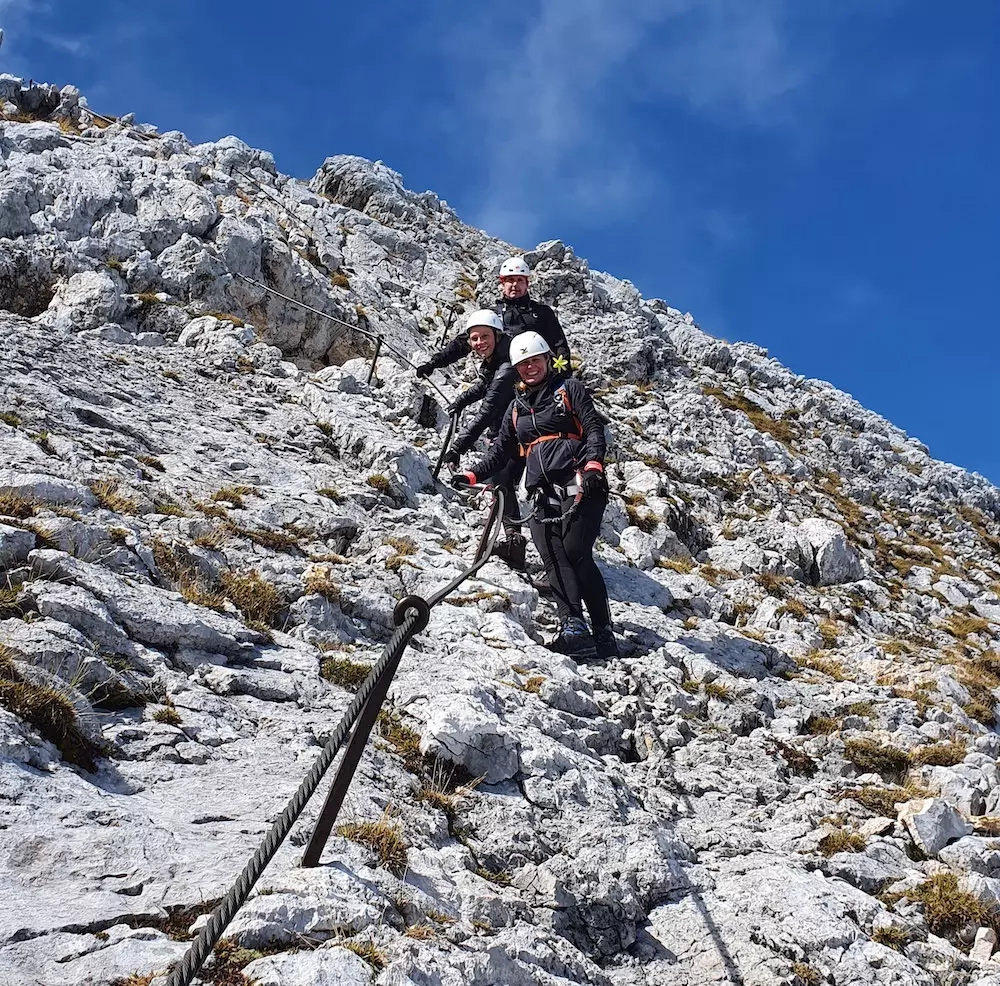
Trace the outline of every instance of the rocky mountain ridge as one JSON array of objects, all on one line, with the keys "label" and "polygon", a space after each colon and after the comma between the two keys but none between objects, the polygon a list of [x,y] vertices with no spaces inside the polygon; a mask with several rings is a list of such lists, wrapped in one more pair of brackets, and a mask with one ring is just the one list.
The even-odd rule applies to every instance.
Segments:
[{"label": "rocky mountain ridge", "polygon": [[[795,375],[754,345],[714,340],[687,316],[598,271],[557,240],[527,252],[536,296],[556,307],[586,380],[611,420],[611,499],[599,551],[625,656],[606,665],[577,665],[539,645],[554,616],[529,581],[492,562],[437,609],[406,657],[321,868],[297,867],[316,803],[263,877],[202,981],[274,984],[601,984],[990,984],[1000,981],[989,943],[1000,912],[995,704],[1000,678],[1000,492],[984,479],[930,458],[927,448],[827,383]],[[413,194],[387,166],[344,155],[329,158],[307,185],[278,173],[272,157],[231,137],[207,145],[93,113],[78,93],[0,77],[0,331],[0,826],[3,832],[0,974],[10,984],[146,984],[185,952],[188,926],[223,894],[313,760],[389,635],[398,598],[432,592],[468,564],[484,516],[430,477],[445,426],[440,397],[384,349],[369,383],[373,336],[414,360],[455,331],[459,311],[492,302],[496,268],[512,247],[466,225],[433,193]],[[472,367],[435,380],[449,395]]]}]

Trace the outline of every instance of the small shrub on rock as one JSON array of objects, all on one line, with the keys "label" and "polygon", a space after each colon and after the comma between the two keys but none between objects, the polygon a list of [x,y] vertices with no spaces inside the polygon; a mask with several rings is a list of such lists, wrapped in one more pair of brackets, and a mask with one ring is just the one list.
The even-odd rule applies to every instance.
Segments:
[{"label": "small shrub on rock", "polygon": [[845,757],[863,771],[895,776],[903,776],[911,764],[911,757],[907,752],[889,744],[883,744],[873,739],[863,737],[848,739],[845,744]]}]

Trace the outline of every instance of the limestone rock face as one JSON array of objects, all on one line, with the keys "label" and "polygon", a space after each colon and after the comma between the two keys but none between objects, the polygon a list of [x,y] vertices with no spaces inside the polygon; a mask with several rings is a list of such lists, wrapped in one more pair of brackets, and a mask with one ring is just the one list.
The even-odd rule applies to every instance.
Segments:
[{"label": "limestone rock face", "polygon": [[[989,937],[972,926],[943,931],[918,897],[948,874],[987,908],[1000,902],[997,688],[1000,683],[1000,493],[984,479],[931,459],[925,446],[825,382],[799,376],[750,343],[718,341],[685,314],[590,266],[560,239],[527,250],[532,294],[556,307],[586,382],[607,418],[609,501],[596,551],[622,652],[616,660],[576,662],[544,646],[559,622],[531,547],[524,576],[493,558],[432,611],[427,628],[409,643],[319,868],[298,866],[321,801],[315,796],[228,929],[251,981],[289,986],[572,986],[787,986],[797,983],[987,986],[997,979]],[[418,381],[412,368],[455,332],[465,311],[493,304],[497,267],[513,248],[466,224],[433,192],[413,193],[388,165],[336,154],[306,184],[279,173],[271,155],[232,137],[194,146],[181,134],[95,115],[80,92],[0,76],[0,845],[0,984],[94,986],[146,981],[185,953],[177,929],[202,926],[306,774],[395,629],[394,609],[409,594],[429,596],[467,568],[482,532],[486,506],[433,479],[450,401],[475,372],[472,360]]]}]

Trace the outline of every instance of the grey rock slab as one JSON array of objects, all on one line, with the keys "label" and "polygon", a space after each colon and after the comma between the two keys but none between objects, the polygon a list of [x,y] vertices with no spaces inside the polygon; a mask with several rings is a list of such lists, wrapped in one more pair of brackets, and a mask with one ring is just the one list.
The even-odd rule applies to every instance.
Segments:
[{"label": "grey rock slab", "polygon": [[36,539],[33,532],[13,527],[0,523],[0,569],[9,568],[26,559],[30,551],[34,549]]},{"label": "grey rock slab", "polygon": [[389,904],[385,899],[370,901],[371,893],[360,880],[342,890],[323,897],[305,896],[295,893],[274,892],[252,898],[240,911],[227,930],[227,934],[250,948],[280,942],[293,942],[302,936],[315,940],[336,935],[352,935],[381,920]]},{"label": "grey rock slab", "polygon": [[50,550],[37,550],[29,558],[47,578],[67,580],[87,590],[101,601],[116,622],[124,626],[134,639],[151,646],[187,647],[225,654],[234,654],[261,640],[260,634],[247,628],[237,620],[186,602],[177,595],[121,577],[99,566]]},{"label": "grey rock slab", "polygon": [[948,843],[972,834],[973,828],[954,808],[938,797],[907,802],[899,811],[899,819],[906,827],[914,841],[927,855],[937,855]]},{"label": "grey rock slab", "polygon": [[93,506],[98,501],[89,488],[73,481],[45,474],[24,473],[10,468],[0,470],[0,492],[9,492],[47,504],[75,506]]},{"label": "grey rock slab", "polygon": [[483,776],[486,783],[494,784],[513,777],[519,769],[519,742],[498,716],[482,701],[471,695],[454,696],[430,708],[421,737],[421,752],[435,753],[462,765],[474,776]]},{"label": "grey rock slab", "polygon": [[183,957],[190,943],[171,940],[167,935],[151,928],[131,928],[119,925],[108,929],[105,941],[90,934],[59,933],[46,935],[42,941],[8,943],[0,948],[0,980],[7,986],[34,986],[41,982],[49,986],[90,986],[124,980],[133,975],[167,970]]},{"label": "grey rock slab", "polygon": [[243,968],[242,973],[256,986],[371,986],[374,978],[373,967],[357,955],[342,946],[309,951],[283,953],[255,960]]}]

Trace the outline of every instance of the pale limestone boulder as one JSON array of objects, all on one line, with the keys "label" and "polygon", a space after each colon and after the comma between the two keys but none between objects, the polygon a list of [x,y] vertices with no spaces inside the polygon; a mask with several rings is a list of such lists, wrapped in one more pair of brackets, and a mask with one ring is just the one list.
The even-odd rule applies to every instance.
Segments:
[{"label": "pale limestone boulder", "polygon": [[31,531],[0,524],[0,569],[8,568],[19,562],[24,561],[35,545],[35,535]]},{"label": "pale limestone boulder", "polygon": [[800,529],[812,546],[814,553],[814,560],[811,573],[813,583],[819,585],[835,585],[859,580],[864,576],[865,572],[861,559],[856,550],[848,541],[841,527],[835,522],[819,518],[809,518],[800,523]]},{"label": "pale limestone boulder", "polygon": [[441,755],[463,766],[474,776],[484,776],[486,783],[495,784],[514,776],[519,768],[518,740],[505,726],[499,718],[471,695],[458,695],[447,701],[439,701],[432,706],[421,734],[421,752]]},{"label": "pale limestone boulder", "polygon": [[68,280],[59,284],[47,310],[41,318],[48,324],[63,331],[79,331],[99,328],[107,323],[115,323],[125,314],[126,308],[119,281],[102,271],[89,271],[71,275]]},{"label": "pale limestone boulder", "polygon": [[254,327],[249,325],[238,326],[230,321],[212,316],[202,316],[189,321],[181,333],[177,343],[183,346],[196,349],[201,352],[217,352],[237,354],[242,353],[255,339]]},{"label": "pale limestone boulder", "polygon": [[936,798],[928,798],[907,802],[899,811],[899,819],[906,827],[914,841],[926,855],[935,855],[950,842],[971,834],[973,830],[972,825],[965,821],[959,813],[942,799]]}]

